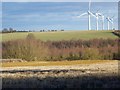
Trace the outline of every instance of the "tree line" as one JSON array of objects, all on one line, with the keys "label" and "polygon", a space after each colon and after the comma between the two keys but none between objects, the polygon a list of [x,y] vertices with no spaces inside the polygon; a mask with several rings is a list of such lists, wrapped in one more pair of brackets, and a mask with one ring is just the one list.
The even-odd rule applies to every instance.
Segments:
[{"label": "tree line", "polygon": [[45,29],[37,31],[33,30],[16,30],[12,28],[7,28],[9,29],[5,28],[2,30],[2,33],[8,33],[21,32],[51,32],[64,31],[64,29],[58,30],[43,30]]},{"label": "tree line", "polygon": [[27,39],[22,39],[11,41],[1,42],[2,44],[2,58],[7,59],[5,58],[9,59],[13,58],[15,59],[19,58],[18,59],[22,58],[21,59],[29,61],[34,60],[46,60],[50,61],[59,60],[111,60],[120,59],[120,56],[118,52],[118,39],[112,40],[114,39],[101,39],[83,40],[71,40],[53,41],[46,41],[46,42],[36,39],[32,33],[31,34],[27,34],[29,35],[25,38]]}]

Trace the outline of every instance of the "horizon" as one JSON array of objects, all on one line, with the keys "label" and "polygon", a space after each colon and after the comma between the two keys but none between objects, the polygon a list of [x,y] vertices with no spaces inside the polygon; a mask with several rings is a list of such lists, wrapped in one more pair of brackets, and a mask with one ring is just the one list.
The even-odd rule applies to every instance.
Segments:
[{"label": "horizon", "polygon": [[[88,2],[50,2],[12,2],[3,2],[2,5],[2,29],[5,28],[10,28],[10,27],[17,30],[33,30],[37,31],[45,29],[46,30],[62,30],[60,29],[69,30],[87,30],[88,28],[87,16],[84,16],[80,18],[77,18],[75,17],[87,11],[88,9]],[[92,2],[91,8],[91,12],[93,12],[95,13],[98,9],[100,13],[104,13],[106,18],[106,15],[111,17],[114,16],[115,29],[118,29],[118,3],[116,2]],[[92,29],[93,30],[97,29],[96,28],[96,19],[93,17],[91,17]],[[105,30],[107,29],[106,25],[107,27],[106,19],[105,20]],[[101,23],[99,26],[99,31],[101,28]]]}]

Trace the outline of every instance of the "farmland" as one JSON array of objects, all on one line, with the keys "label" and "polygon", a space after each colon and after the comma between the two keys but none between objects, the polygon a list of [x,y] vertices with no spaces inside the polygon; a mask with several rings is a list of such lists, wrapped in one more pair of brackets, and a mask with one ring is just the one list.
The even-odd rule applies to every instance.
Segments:
[{"label": "farmland", "polygon": [[[2,50],[3,50],[2,54],[3,59],[20,59],[30,61],[38,61],[45,60],[52,61],[61,60],[59,61],[66,60],[115,60],[119,58],[118,55],[118,37],[111,32],[113,31],[72,31],[66,32],[44,32],[40,33],[40,32],[27,33],[17,33],[3,34],[3,37],[3,41],[6,41],[4,42],[2,42]],[[8,39],[5,40],[4,38],[6,38],[9,37],[11,40],[7,42]],[[44,38],[42,39],[38,38],[38,36],[44,36]],[[14,39],[11,39],[10,34],[13,38]],[[20,36],[20,34],[24,35],[22,36]],[[20,37],[24,38],[22,39],[20,39]],[[48,39],[46,39],[46,36],[48,38]],[[6,36],[4,36],[4,35],[8,35]],[[16,37],[13,36],[16,35]],[[45,43],[45,38],[46,40],[46,41]],[[50,38],[53,37],[55,38]],[[47,41],[50,40],[52,41]],[[25,35],[26,34],[26,37]],[[67,36],[69,37],[66,37]],[[73,37],[75,38],[72,38]],[[69,40],[66,40],[67,39]]]},{"label": "farmland", "polygon": [[[117,60],[113,61],[109,61],[109,60],[103,62],[98,60],[92,61],[94,63],[92,63],[89,61],[79,61],[73,62],[69,61],[61,62],[51,62],[51,64],[48,62],[49,65],[45,66],[24,66],[6,67],[2,67],[2,71],[3,71],[0,76],[2,77],[3,83],[3,88],[60,88],[64,89],[71,88],[119,88],[120,78],[118,75],[118,62]],[[63,65],[65,64],[69,63],[68,64],[70,65]],[[35,63],[33,62],[27,62],[30,63]],[[43,62],[40,63],[44,64]],[[12,65],[11,63],[10,65]],[[77,62],[79,63],[76,63]],[[13,64],[14,66],[14,63]]]},{"label": "farmland", "polygon": [[118,75],[119,68],[118,67],[118,60],[115,59],[119,58],[118,56],[118,37],[113,34],[112,31],[66,31],[62,32],[32,32],[32,34],[26,32],[24,33],[12,33],[2,34],[2,40],[3,38],[2,46],[3,44],[2,50],[3,50],[2,54],[4,59],[21,59],[21,61],[11,62],[2,62],[2,67],[1,71],[2,73],[0,77],[2,77],[3,88],[56,88],[60,88],[64,89],[71,88],[110,88],[114,88],[118,87],[119,88],[120,81],[120,77]]},{"label": "farmland", "polygon": [[[107,31],[107,30],[105,31],[69,31],[59,32],[61,31],[55,32],[32,32],[36,38],[37,39],[39,39],[43,41],[51,40],[52,41],[69,40],[73,39],[74,40],[82,39],[84,40],[93,39],[97,38],[96,39],[102,38],[104,39],[111,38],[109,39],[114,39],[119,38],[113,34],[112,31]],[[21,32],[15,32],[17,33],[12,33],[2,34],[2,40],[5,41],[13,40],[18,39],[22,39],[26,38],[29,33],[32,33],[30,32],[23,32],[25,33]]]}]

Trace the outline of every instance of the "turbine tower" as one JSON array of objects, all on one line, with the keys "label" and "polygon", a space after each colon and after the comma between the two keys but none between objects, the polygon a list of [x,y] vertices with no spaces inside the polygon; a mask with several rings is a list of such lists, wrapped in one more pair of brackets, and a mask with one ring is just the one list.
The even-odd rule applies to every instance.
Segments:
[{"label": "turbine tower", "polygon": [[102,30],[104,30],[104,17],[105,19],[104,15],[101,15],[102,19]]},{"label": "turbine tower", "polygon": [[99,17],[98,13],[96,13],[96,29],[98,32],[98,23]]},{"label": "turbine tower", "polygon": [[89,3],[88,16],[88,23],[89,21],[88,26],[88,30],[91,30],[91,17],[90,13],[91,9],[91,0],[89,2]]},{"label": "turbine tower", "polygon": [[91,30],[91,15],[94,16],[92,12],[91,14],[91,0],[89,2],[89,6],[88,11],[84,13],[79,16],[76,17],[80,18],[81,16],[88,15],[88,30]]}]

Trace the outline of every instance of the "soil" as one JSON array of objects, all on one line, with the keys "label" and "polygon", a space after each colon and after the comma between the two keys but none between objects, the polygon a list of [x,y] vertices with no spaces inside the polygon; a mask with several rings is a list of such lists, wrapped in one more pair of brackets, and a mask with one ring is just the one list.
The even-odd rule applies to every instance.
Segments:
[{"label": "soil", "polygon": [[113,61],[109,62],[94,64],[86,64],[78,65],[60,66],[40,66],[32,67],[33,66],[26,67],[5,67],[1,69],[1,72],[0,77],[2,77],[2,83],[3,88],[41,88],[65,88],[63,89],[70,88],[120,88],[120,81],[119,70],[119,66],[118,61]]}]

